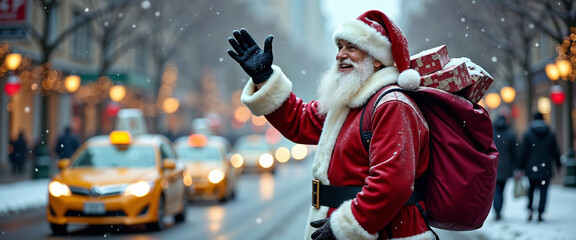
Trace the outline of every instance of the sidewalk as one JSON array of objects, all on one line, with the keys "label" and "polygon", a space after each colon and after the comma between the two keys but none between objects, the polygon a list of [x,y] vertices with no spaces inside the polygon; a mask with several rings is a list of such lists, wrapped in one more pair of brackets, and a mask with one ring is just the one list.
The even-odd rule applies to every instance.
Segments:
[{"label": "sidewalk", "polygon": [[[12,174],[10,165],[0,165],[0,218],[6,217],[24,211],[31,209],[44,207],[47,202],[48,193],[47,188],[50,178],[43,178],[33,179],[33,171],[31,164],[26,164],[24,171],[21,175],[16,175]],[[52,164],[50,171],[50,177],[55,171],[55,164]]]},{"label": "sidewalk", "polygon": [[[473,231],[459,232],[455,232],[439,230],[437,232],[441,239],[496,240],[517,240],[540,239],[571,240],[576,238],[576,188],[571,188],[560,185],[551,185],[549,189],[546,209],[543,222],[537,222],[537,213],[533,214],[533,221],[527,221],[528,214],[527,209],[528,197],[516,198],[513,197],[513,181],[509,180],[506,185],[504,206],[502,211],[503,219],[496,221],[493,209],[488,216],[482,228]],[[536,191],[534,199],[534,203],[537,209],[539,195]]]},{"label": "sidewalk", "polygon": [[25,180],[31,180],[32,178],[32,171],[29,166],[25,166],[24,173],[23,171],[22,175],[18,175],[16,176],[12,174],[11,170],[11,166],[8,164],[4,165],[0,165],[0,184],[17,182]]}]

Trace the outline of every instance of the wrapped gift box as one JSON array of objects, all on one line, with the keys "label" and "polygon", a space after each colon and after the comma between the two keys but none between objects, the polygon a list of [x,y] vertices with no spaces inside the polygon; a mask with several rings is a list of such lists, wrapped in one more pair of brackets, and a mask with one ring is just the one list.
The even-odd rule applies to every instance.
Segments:
[{"label": "wrapped gift box", "polygon": [[485,70],[465,57],[458,61],[462,61],[466,63],[469,74],[473,82],[470,86],[466,88],[462,91],[457,94],[460,95],[471,101],[471,102],[478,103],[482,97],[483,97],[494,80]]},{"label": "wrapped gift box", "polygon": [[447,47],[445,45],[441,45],[441,46],[424,51],[410,57],[410,68],[411,68],[417,71],[422,75],[430,74],[436,71],[442,70],[445,66],[450,60],[448,53]]},{"label": "wrapped gift box", "polygon": [[470,76],[465,62],[459,61],[451,61],[443,69],[421,77],[421,81],[420,85],[423,86],[430,87],[443,90],[449,92],[454,93],[463,89],[468,86],[472,85],[473,81]]}]

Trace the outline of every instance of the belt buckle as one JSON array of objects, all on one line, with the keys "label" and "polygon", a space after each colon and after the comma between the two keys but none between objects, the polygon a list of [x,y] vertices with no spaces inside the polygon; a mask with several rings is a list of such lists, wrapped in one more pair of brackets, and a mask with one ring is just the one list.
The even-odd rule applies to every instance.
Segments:
[{"label": "belt buckle", "polygon": [[313,180],[312,181],[312,206],[316,208],[320,208],[319,197],[320,184],[319,180],[315,179]]}]

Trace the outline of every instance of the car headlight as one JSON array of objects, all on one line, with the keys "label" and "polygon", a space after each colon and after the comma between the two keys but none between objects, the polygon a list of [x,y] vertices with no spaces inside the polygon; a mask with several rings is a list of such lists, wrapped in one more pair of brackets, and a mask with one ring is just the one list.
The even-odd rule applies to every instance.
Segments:
[{"label": "car headlight", "polygon": [[220,182],[224,179],[225,175],[223,171],[219,169],[215,169],[211,171],[210,170],[208,177],[209,181],[214,184],[216,184]]},{"label": "car headlight", "polygon": [[231,164],[234,168],[241,168],[244,163],[244,161],[243,156],[237,153],[232,155],[230,160]]},{"label": "car headlight", "polygon": [[136,183],[129,184],[124,191],[124,195],[132,195],[138,197],[142,197],[148,194],[151,190],[151,186],[148,182],[144,181],[140,181]]},{"label": "car headlight", "polygon": [[308,154],[308,150],[306,146],[301,144],[297,144],[293,146],[291,152],[293,157],[297,160],[301,160],[305,158]]},{"label": "car headlight", "polygon": [[49,191],[51,195],[55,197],[66,196],[70,196],[71,194],[71,192],[69,188],[66,184],[58,182],[59,181],[53,181],[49,183]]},{"label": "car headlight", "polygon": [[290,151],[291,150],[287,150],[289,149],[285,147],[281,147],[277,149],[275,153],[275,156],[278,161],[278,162],[283,163],[288,162],[291,156]]},{"label": "car headlight", "polygon": [[269,168],[273,165],[274,161],[274,159],[272,155],[268,153],[267,153],[260,155],[259,161],[258,161],[261,167],[265,168]]},{"label": "car headlight", "polygon": [[187,186],[191,186],[193,182],[193,180],[191,176],[192,175],[186,174],[183,177],[183,183]]}]

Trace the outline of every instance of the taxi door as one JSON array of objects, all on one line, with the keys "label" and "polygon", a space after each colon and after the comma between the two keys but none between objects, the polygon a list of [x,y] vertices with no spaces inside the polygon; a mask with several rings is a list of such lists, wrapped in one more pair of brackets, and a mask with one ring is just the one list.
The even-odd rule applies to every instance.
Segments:
[{"label": "taxi door", "polygon": [[[163,187],[166,199],[166,211],[169,213],[173,213],[179,211],[180,206],[182,206],[182,202],[185,198],[184,191],[185,188],[182,180],[183,176],[182,174],[183,169],[178,160],[177,156],[172,148],[168,143],[162,142],[160,149],[162,161],[163,172],[164,178],[163,176],[162,187]],[[164,168],[164,162],[168,160],[173,161],[176,165],[174,169],[170,169]]]}]

